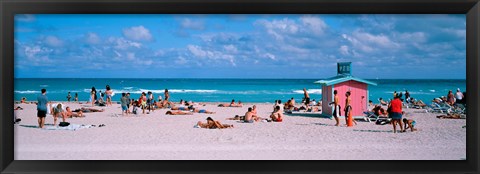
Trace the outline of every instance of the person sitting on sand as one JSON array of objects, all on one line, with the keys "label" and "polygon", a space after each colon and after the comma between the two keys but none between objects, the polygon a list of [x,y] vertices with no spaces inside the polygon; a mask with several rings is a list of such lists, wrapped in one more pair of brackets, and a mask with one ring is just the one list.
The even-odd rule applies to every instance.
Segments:
[{"label": "person sitting on sand", "polygon": [[274,122],[282,122],[283,120],[283,114],[281,110],[280,111],[280,106],[276,106],[276,112],[273,112],[270,116]]},{"label": "person sitting on sand", "polygon": [[293,109],[293,105],[290,104],[292,103],[291,100],[289,100],[285,103],[284,107],[284,111],[285,110],[291,111]]},{"label": "person sitting on sand", "polygon": [[368,104],[369,102],[368,106],[369,104],[369,107],[373,107],[374,105],[372,100],[369,100]]},{"label": "person sitting on sand", "polygon": [[245,114],[245,118],[244,122],[250,123],[254,123],[253,122],[261,120],[261,118],[256,115],[255,116],[252,112],[253,109],[250,107],[249,107],[247,112]]},{"label": "person sitting on sand", "polygon": [[241,101],[238,101],[238,104],[231,104],[230,107],[243,107],[243,105]]},{"label": "person sitting on sand", "polygon": [[416,123],[416,121],[412,119],[410,119],[404,118],[403,121],[404,125],[404,129],[403,132],[407,132],[405,131],[410,128],[412,132],[414,131],[418,131],[416,130],[418,129],[414,128]]},{"label": "person sitting on sand", "polygon": [[211,114],[215,114],[215,112],[209,111],[204,109],[200,109],[192,108],[192,110],[191,111],[195,113],[200,113]]},{"label": "person sitting on sand", "polygon": [[197,124],[196,127],[202,128],[213,129],[217,129],[232,128],[235,126],[227,124],[222,124],[218,121],[214,121],[211,117],[209,117],[206,119],[207,121],[206,123],[202,123],[200,120]]},{"label": "person sitting on sand", "polygon": [[77,113],[72,112],[70,108],[70,107],[67,106],[66,109],[66,115],[68,118],[77,117],[85,117],[85,116],[82,111],[80,111]]},{"label": "person sitting on sand", "polygon": [[[281,100],[277,100],[277,102],[275,104],[273,108],[274,108],[274,111],[272,112],[276,112],[278,108],[278,110],[281,110],[279,111],[283,113],[284,109],[284,105],[283,105]],[[279,107],[280,108],[277,107],[278,105]]]},{"label": "person sitting on sand", "polygon": [[257,115],[257,109],[256,105],[253,105],[252,108],[252,113],[253,115]]},{"label": "person sitting on sand", "polygon": [[26,103],[26,99],[27,98],[23,97],[20,102],[21,103]]},{"label": "person sitting on sand", "polygon": [[94,112],[102,112],[105,110],[103,109],[98,109],[90,108],[86,108],[82,107],[82,108],[74,110],[73,112],[81,112],[85,113]]},{"label": "person sitting on sand", "polygon": [[194,113],[189,112],[177,111],[168,111],[164,114],[169,115],[191,115]]}]

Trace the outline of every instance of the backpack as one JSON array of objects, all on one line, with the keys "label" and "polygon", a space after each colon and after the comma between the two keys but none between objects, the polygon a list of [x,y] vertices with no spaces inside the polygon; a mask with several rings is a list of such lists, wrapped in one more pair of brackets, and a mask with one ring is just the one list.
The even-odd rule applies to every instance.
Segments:
[{"label": "backpack", "polygon": [[65,127],[70,125],[70,123],[68,122],[60,122],[59,125],[61,127]]}]

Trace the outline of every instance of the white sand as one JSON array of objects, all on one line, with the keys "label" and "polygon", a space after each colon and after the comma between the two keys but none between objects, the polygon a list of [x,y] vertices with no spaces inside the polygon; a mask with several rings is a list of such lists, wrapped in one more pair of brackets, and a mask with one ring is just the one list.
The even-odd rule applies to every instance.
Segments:
[{"label": "white sand", "polygon": [[[149,114],[125,117],[116,117],[111,115],[121,113],[120,105],[94,108],[106,108],[105,112],[99,113],[86,113],[86,118],[74,118],[66,120],[73,124],[105,124],[106,126],[74,131],[62,130],[46,130],[24,126],[37,126],[36,104],[17,104],[25,109],[16,112],[23,122],[15,125],[15,160],[138,160],[142,159],[155,160],[218,160],[255,160],[259,159],[278,160],[414,160],[461,160],[466,158],[466,129],[461,127],[467,124],[465,119],[437,119],[436,114],[424,113],[414,113],[422,110],[415,110],[403,109],[408,113],[406,117],[416,119],[418,132],[394,133],[391,125],[375,125],[374,123],[360,122],[355,127],[334,127],[335,121],[327,118],[319,118],[296,116],[286,116],[283,123],[261,122],[250,124],[226,119],[226,118],[244,114],[251,103],[241,108],[221,108],[211,103],[202,108],[217,112],[216,114],[172,115],[165,115],[166,109],[158,110]],[[192,128],[199,121],[204,121],[209,116],[226,124],[233,124],[236,128],[226,129],[208,129]],[[259,116],[265,117],[272,111],[272,104],[257,104]],[[74,109],[89,105],[72,103],[67,105]],[[49,114],[46,119],[47,124],[53,124],[53,117]],[[341,119],[341,123],[345,125],[345,120]]]}]

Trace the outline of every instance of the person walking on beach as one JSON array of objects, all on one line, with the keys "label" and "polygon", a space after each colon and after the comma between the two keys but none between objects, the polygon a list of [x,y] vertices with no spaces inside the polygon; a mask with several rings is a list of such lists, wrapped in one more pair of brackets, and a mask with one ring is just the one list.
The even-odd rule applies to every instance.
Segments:
[{"label": "person walking on beach", "polygon": [[142,93],[138,101],[139,101],[140,104],[142,109],[142,113],[145,114],[146,105],[147,103],[146,93],[144,92],[142,92]]},{"label": "person walking on beach", "polygon": [[67,99],[67,100],[69,103],[71,99],[71,95],[70,92],[68,92]]},{"label": "person walking on beach", "polygon": [[464,96],[462,92],[461,92],[459,88],[457,88],[457,91],[455,96],[456,98],[456,102],[459,103],[463,103],[463,100]]},{"label": "person walking on beach", "polygon": [[304,103],[306,107],[306,109],[307,111],[309,107],[308,106],[310,103],[310,98],[308,93],[305,87],[303,90],[304,91],[304,95],[305,103]]},{"label": "person walking on beach", "polygon": [[129,99],[127,98],[125,93],[122,93],[122,96],[120,102],[121,102],[122,114],[123,116],[124,114],[125,113],[128,117],[128,111]]},{"label": "person walking on beach", "polygon": [[397,95],[390,103],[389,109],[390,111],[390,116],[392,120],[393,130],[394,133],[396,133],[396,124],[398,123],[402,133],[404,129],[402,121],[402,103]]},{"label": "person walking on beach", "polygon": [[75,98],[74,99],[77,103],[78,101],[78,93],[75,93]]},{"label": "person walking on beach", "polygon": [[110,105],[111,106],[112,106],[112,102],[111,99],[112,101],[113,92],[109,85],[106,85],[106,93],[105,91],[106,97],[106,106]]},{"label": "person walking on beach", "polygon": [[339,126],[339,121],[340,111],[339,98],[337,94],[339,92],[336,90],[334,90],[334,100],[333,102],[334,106],[333,115],[335,119],[336,123],[335,126]]},{"label": "person walking on beach", "polygon": [[46,95],[46,89],[41,89],[41,96],[40,94],[37,98],[37,113],[39,128],[43,128],[45,123],[45,118],[47,113],[47,109],[48,99]]}]

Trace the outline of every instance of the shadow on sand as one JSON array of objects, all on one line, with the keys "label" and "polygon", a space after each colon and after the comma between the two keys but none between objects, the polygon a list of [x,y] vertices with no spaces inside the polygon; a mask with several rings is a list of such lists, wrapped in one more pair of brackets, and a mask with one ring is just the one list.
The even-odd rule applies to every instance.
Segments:
[{"label": "shadow on sand", "polygon": [[[18,126],[29,128],[39,128],[38,125],[20,125]],[[52,124],[46,124],[43,126],[55,126]]]},{"label": "shadow on sand", "polygon": [[353,131],[362,132],[370,132],[385,133],[393,133],[393,130],[387,130],[389,131],[383,130],[358,130],[354,129]]}]

